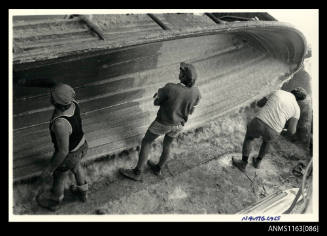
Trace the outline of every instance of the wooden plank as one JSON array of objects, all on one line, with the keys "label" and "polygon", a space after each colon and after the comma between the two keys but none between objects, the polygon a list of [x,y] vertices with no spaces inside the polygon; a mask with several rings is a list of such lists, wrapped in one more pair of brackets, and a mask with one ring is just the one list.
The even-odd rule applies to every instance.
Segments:
[{"label": "wooden plank", "polygon": [[[128,46],[139,43],[147,43],[155,41],[153,40],[169,39],[173,37],[187,37],[193,34],[193,36],[196,34],[212,34],[220,32],[247,32],[245,33],[265,30],[268,38],[272,28],[278,30],[280,33],[293,31],[295,35],[298,34],[301,42],[303,42],[302,38],[301,33],[293,29],[288,25],[276,22],[247,22],[243,23],[232,24],[225,26],[220,27],[206,28],[196,29],[189,32],[188,30],[179,32],[172,32],[172,34],[163,35],[159,34],[148,35],[147,37],[139,38],[131,40],[127,39],[123,41],[117,43],[120,45]],[[42,53],[34,57],[29,59],[25,57],[16,58],[15,61],[18,63],[25,61],[25,62],[32,61],[38,61],[43,59],[47,59],[47,55],[41,55]],[[56,53],[55,57],[58,57],[66,55],[78,55],[71,51],[69,47],[64,47],[61,52]],[[104,48],[109,46],[110,44],[96,44],[95,48]],[[297,51],[303,51],[302,49],[306,46],[301,44]],[[80,44],[79,47],[82,48],[86,45]],[[80,49],[74,49],[78,51]],[[299,39],[294,39],[295,41]],[[108,29],[110,30],[110,26]],[[130,23],[131,21],[127,22]]]},{"label": "wooden plank", "polygon": [[[121,135],[120,134],[110,135],[109,134],[100,136],[92,139],[93,134],[89,134],[85,136],[88,141],[90,148],[95,148],[103,146],[101,145],[111,144],[111,146],[115,146],[117,142],[123,142],[127,139],[136,135],[144,135],[145,131],[149,124],[145,124],[147,125],[136,127],[133,129],[129,129],[125,132]],[[54,148],[49,146],[50,147],[37,147],[39,148],[23,155],[20,153],[15,155],[14,164],[14,168],[18,168],[23,167],[26,165],[33,164],[35,160],[46,158],[52,155]],[[123,128],[112,129],[114,132],[123,130]],[[108,153],[112,153],[112,148],[107,150]],[[130,128],[129,126],[124,128]]]},{"label": "wooden plank", "polygon": [[[110,144],[113,146],[115,146],[117,142],[123,142],[131,137],[138,135],[144,135],[145,131],[149,125],[149,121],[143,120],[145,119],[141,119],[134,122],[135,126],[129,125],[122,127],[117,127],[108,129],[104,129],[100,131],[90,132],[86,134],[86,138],[88,142],[90,148],[95,148],[103,145]],[[42,159],[50,155],[54,151],[52,143],[48,142],[45,146],[39,146],[34,149],[27,152],[22,152],[14,155],[14,168],[24,166],[32,163],[36,160]],[[107,150],[111,154],[111,148]]]},{"label": "wooden plank", "polygon": [[168,28],[171,29],[175,29],[180,30],[190,28],[200,28],[211,27],[216,25],[216,23],[211,20],[207,15],[195,15],[191,13],[174,14],[170,13],[165,13],[167,14],[153,14],[160,22]]},{"label": "wooden plank", "polygon": [[[96,106],[100,104],[105,107],[106,106],[111,106],[116,104],[111,103],[106,105],[103,104],[105,103],[100,103],[101,99],[105,102],[107,100],[120,102],[124,103],[128,96],[129,98],[132,100],[135,99],[140,98],[140,96],[133,97],[130,97],[129,96],[133,93],[130,92],[126,93],[129,94],[124,96],[124,93],[119,94],[110,96],[104,96],[104,98],[100,98],[99,99],[100,101],[96,100],[90,101],[85,102],[85,103],[84,107],[88,107],[90,109],[97,109],[102,107]],[[24,122],[27,126],[29,125],[33,125],[33,122],[37,121],[41,123],[46,122],[48,118],[45,119],[45,117],[50,117],[51,112],[49,110],[47,111],[42,112],[44,113],[45,112],[49,115],[40,115],[39,113],[29,114],[30,117],[26,117],[26,115],[18,116],[15,117],[14,127],[18,129],[23,127],[19,124],[20,120]],[[143,97],[150,96],[152,92],[153,94],[159,86],[155,85],[154,83],[152,87],[147,87],[147,91],[153,91],[146,94],[148,94],[149,95],[145,95],[144,90],[140,88],[139,94],[143,92]],[[88,92],[92,92],[91,88],[86,89],[86,90],[89,94],[90,97],[95,96],[97,96],[97,92],[101,92],[101,90],[95,89],[92,91],[96,92],[92,95]],[[248,62],[252,62],[253,64],[253,60],[248,60]],[[26,119],[30,119],[30,120],[29,124]],[[221,70],[220,73],[221,73],[226,71]],[[44,119],[40,121],[40,117]],[[225,68],[229,68],[226,65]],[[114,97],[118,95],[118,98]],[[214,72],[216,71],[212,70],[210,70]],[[85,110],[86,112],[90,110]],[[229,61],[233,62],[232,60]],[[36,119],[39,118],[39,120]],[[222,61],[224,60],[219,60]],[[210,63],[213,64],[215,63]]]},{"label": "wooden plank", "polygon": [[51,23],[39,25],[31,25],[28,27],[24,27],[18,28],[14,26],[13,33],[14,38],[18,38],[36,35],[48,35],[53,34],[54,36],[58,34],[60,35],[61,33],[68,32],[74,30],[80,30],[78,29],[89,30],[87,26],[80,22],[76,21],[56,22],[56,21]]},{"label": "wooden plank", "polygon": [[[60,67],[53,66],[49,66],[32,70],[17,72],[17,76],[23,76],[28,79],[32,79],[35,77],[40,78],[44,77],[44,79],[49,78],[62,82],[69,81],[69,84],[77,86],[83,84],[83,81],[98,80],[108,75],[113,76],[122,75],[123,73],[132,73],[138,68],[136,64],[133,65],[134,62],[129,60],[139,54],[137,58],[142,58],[141,53],[147,52],[148,55],[153,55],[153,52],[148,47],[145,49],[138,48],[138,50],[124,51],[118,54],[109,55],[90,59],[86,61],[73,62],[64,64],[60,64]],[[159,61],[156,66],[158,67],[163,66],[168,63],[172,63],[172,58],[177,63],[184,59],[190,59],[193,57],[201,57],[201,52],[206,53],[214,53],[211,48],[215,45],[211,43],[210,47],[205,47],[200,50],[193,51],[192,55],[188,57],[182,54],[186,53],[178,53],[173,55],[168,52],[164,54],[168,56],[160,56]],[[34,93],[37,97],[43,91],[49,92],[46,90],[29,88],[25,89],[26,88],[15,87],[14,92],[14,101],[18,100],[22,96],[29,96]],[[149,65],[155,61],[151,58],[148,58],[149,62],[144,58],[137,63]],[[183,51],[189,51],[196,46],[196,42],[192,41],[187,48],[180,50]],[[175,43],[171,46],[166,46],[162,49],[176,51],[174,49]],[[129,59],[125,64],[119,64],[120,59],[124,60],[124,58]],[[158,51],[160,44],[151,48]],[[206,41],[206,45],[211,41],[214,41],[212,37],[210,41]],[[79,68],[79,70],[72,70],[72,68]],[[60,74],[56,73],[59,71],[63,72]],[[182,41],[183,45],[187,41]],[[113,62],[116,62],[113,66]],[[134,71],[130,71],[132,68]],[[106,59],[109,63],[107,64]]]},{"label": "wooden plank", "polygon": [[[125,83],[126,89],[128,89],[131,87],[136,86],[145,86],[147,82],[148,83],[152,81],[149,80],[145,81],[145,77],[150,77],[145,74],[143,75],[139,73],[135,74],[131,74],[130,76],[133,76],[133,80],[132,78],[124,78],[117,80],[119,81],[114,80],[110,85],[110,80],[112,80],[113,79],[108,80],[108,87],[107,91],[109,92],[109,90],[108,89],[113,88],[112,91],[114,90],[119,91],[119,89],[123,89],[122,85]],[[162,70],[168,70],[172,72],[168,72],[171,74],[174,70],[178,68],[178,64],[171,64],[172,68],[159,68],[157,69],[160,74],[156,74],[156,73],[155,69],[152,74],[153,77],[151,79],[154,83],[158,80],[158,76],[162,77],[163,76],[164,76],[163,80],[167,80],[169,76],[167,72],[166,74],[162,73]],[[14,114],[21,113],[21,109],[30,110],[33,108],[27,107],[30,105],[24,106],[26,105],[23,106],[19,103],[25,103],[28,99],[26,98],[20,102],[18,98],[15,99],[14,108]],[[227,58],[219,58],[220,55],[215,55],[217,58],[217,60],[221,60],[216,64],[220,64],[224,63],[224,60],[227,61],[234,59],[232,62],[236,60],[239,60],[237,55],[225,55],[228,53],[226,52],[223,53],[225,54],[220,56],[225,57],[227,56]],[[36,96],[36,102],[34,101],[30,103],[35,107],[37,107],[40,102],[44,104],[43,106],[46,106],[48,102],[48,96],[41,100],[39,96]],[[86,85],[84,85],[84,89],[95,90],[99,92],[100,95],[101,93],[102,88],[100,86],[96,87],[95,87],[88,85],[89,88],[86,88]],[[104,67],[109,70],[108,75],[113,75],[112,66],[105,64],[101,66]],[[83,100],[84,96],[79,90],[83,91],[83,88],[79,89],[77,87],[76,91],[78,96]],[[242,55],[242,51],[233,52],[235,53],[241,54],[239,55],[244,57],[247,55]],[[121,68],[122,64],[117,63],[115,67]],[[128,61],[128,65],[133,65],[133,63]],[[102,72],[100,73],[105,75],[102,77],[105,77],[106,72]],[[197,58],[201,60],[201,55]],[[29,92],[31,93],[35,91],[34,90]],[[201,66],[199,66],[199,69],[201,69]],[[104,63],[102,60],[101,63]],[[211,63],[207,63],[208,65]],[[125,82],[124,80],[126,80],[126,84]],[[105,83],[107,82],[103,82],[101,83]],[[233,63],[228,63],[231,64]],[[105,85],[100,85],[103,86]]]},{"label": "wooden plank", "polygon": [[[82,120],[83,124],[83,128],[98,122],[102,119],[108,121],[109,119],[110,123],[114,124],[118,123],[122,116],[126,116],[134,112],[139,113],[140,103],[136,102],[132,102],[121,105],[93,111],[85,114],[85,113],[81,115]],[[16,130],[13,135],[14,140],[14,149],[18,148],[22,145],[23,147],[25,141],[28,140],[32,142],[37,139],[43,137],[49,137],[49,132],[48,127],[49,123],[28,128],[20,130]],[[148,102],[152,103],[152,100]]]},{"label": "wooden plank", "polygon": [[128,31],[125,31],[114,34],[110,32],[106,33],[105,34],[106,40],[114,43],[118,43],[124,40],[126,40],[126,38],[131,41],[135,41],[144,37],[144,35],[159,34],[160,32],[159,30],[154,28],[155,29],[141,29],[143,30],[132,29]]},{"label": "wooden plank", "polygon": [[[210,69],[212,68],[203,68],[206,70]],[[225,72],[224,71],[220,71],[220,73],[218,74],[217,75],[221,74],[221,72]],[[257,61],[252,61],[252,63],[255,63]],[[237,67],[237,71],[238,70],[241,68]],[[251,62],[251,60],[246,61],[249,62]],[[97,89],[94,91],[99,91]],[[50,116],[50,112],[49,115],[48,117],[51,117]],[[199,81],[200,83],[203,81]],[[261,58],[256,59],[258,60]],[[231,62],[233,61],[231,60],[230,60]],[[155,87],[157,86],[152,86]],[[47,120],[48,119],[50,118],[47,118]],[[223,64],[222,66],[224,66]]]},{"label": "wooden plank", "polygon": [[[173,40],[161,42],[150,43],[143,45],[138,45],[131,47],[124,48],[117,50],[100,51],[102,52],[100,53],[106,55],[117,52],[122,52],[121,55],[129,56],[128,53],[122,53],[126,50],[132,49],[136,50],[140,49],[139,52],[146,52],[150,49],[148,47],[152,45],[159,45],[163,44],[167,45],[171,45],[170,49],[165,47],[164,50],[171,50],[176,51],[175,48],[183,47],[189,45],[191,49],[187,50],[191,52],[199,48],[199,43],[193,42],[199,37],[194,37],[194,39],[190,38],[185,38],[179,39],[180,44]],[[201,42],[200,46],[203,47],[203,51],[207,51],[205,47],[212,47],[211,45],[213,44],[213,47],[219,48],[225,48],[225,40],[228,44],[230,36],[214,35],[207,36],[201,36]],[[32,65],[38,68],[41,66],[35,66],[40,63],[26,63],[22,65],[20,64],[15,65],[16,70],[19,71],[24,70],[25,67],[31,69]],[[79,57],[75,55],[70,57],[70,60],[78,61],[76,58],[85,58],[83,59],[90,58],[89,53]],[[221,41],[224,40],[221,44],[217,44],[217,40]],[[34,56],[31,53],[26,56]],[[194,45],[190,45],[190,41],[191,43],[192,41]],[[60,58],[55,60],[60,62]],[[146,49],[142,49],[140,48],[146,47]],[[130,58],[134,58],[132,54]],[[73,49],[75,47],[69,47]],[[96,52],[92,53],[96,55]],[[200,55],[202,53],[196,53]],[[215,38],[219,36],[216,40]],[[208,50],[211,51],[211,49]],[[100,56],[102,55],[97,55]],[[52,60],[47,60],[50,61]],[[53,67],[53,63],[52,64]]]},{"label": "wooden plank", "polygon": [[106,37],[107,36],[112,35],[122,34],[139,33],[144,32],[142,33],[149,32],[160,32],[161,30],[156,26],[151,23],[152,24],[143,24],[142,26],[136,25],[132,25],[120,26],[117,28],[113,28],[109,31],[105,32]]},{"label": "wooden plank", "polygon": [[[26,71],[21,71],[17,72],[17,76],[22,76],[27,79],[39,78],[50,79],[60,82],[68,82],[72,87],[81,86],[85,83],[95,82],[106,78],[129,73],[136,72],[136,65],[134,66],[134,60],[138,60],[138,58],[143,58],[143,63],[148,63],[152,64],[153,58],[157,53],[157,52],[160,47],[160,43],[155,45],[150,45],[146,48],[142,47],[134,48],[120,52],[113,52],[112,54],[99,56],[86,59],[88,60],[75,61],[53,65],[45,66],[41,68],[37,68]],[[17,87],[17,91],[14,98],[17,99],[21,97],[23,98],[32,95],[34,96],[41,95],[41,90],[39,93],[37,89],[24,91],[26,89]],[[125,62],[125,67],[120,69],[119,64]],[[108,75],[105,74],[103,70],[107,68]],[[149,56],[148,60],[144,61],[146,56]],[[61,73],[57,74],[59,70]]]},{"label": "wooden plank", "polygon": [[[140,99],[145,92],[144,89],[140,89],[142,90],[131,91],[133,92],[127,92],[116,95],[106,97],[94,100],[89,101],[85,103],[84,107],[87,107],[90,112],[89,108],[90,109],[96,110],[102,108],[112,106],[123,103],[128,101],[128,99],[134,100],[138,98]],[[14,129],[18,129],[47,122],[51,119],[52,111],[51,107],[50,106],[47,110],[30,114],[28,116],[24,115],[15,117],[13,123],[13,127]]]},{"label": "wooden plank", "polygon": [[[58,45],[67,44],[77,43],[83,41],[94,41],[98,40],[89,32],[84,30],[79,31],[81,32],[69,33],[63,33],[58,36],[59,35],[52,35],[39,37],[38,35],[31,37],[30,36],[25,39],[16,39],[14,40],[19,46],[25,50],[24,53],[28,50],[37,50],[43,47],[53,47]],[[38,38],[38,40],[33,39],[34,37]]]},{"label": "wooden plank", "polygon": [[[121,114],[126,118],[123,120],[113,116],[111,117],[104,117],[97,115],[87,119],[83,119],[83,127],[84,133],[89,136],[94,137],[92,135],[100,130],[99,134],[106,132],[111,133],[110,129],[113,128],[122,127],[137,126],[138,122],[146,120],[149,115],[149,112],[144,112],[137,109],[133,111],[126,111],[125,114]],[[21,136],[19,140],[15,140],[14,136],[14,154],[24,153],[28,153],[31,149],[32,146],[41,147],[45,148],[46,147],[52,147],[49,130],[47,128],[42,134],[38,133],[37,135],[30,135],[32,139],[22,142]]]},{"label": "wooden plank", "polygon": [[[124,92],[113,95],[105,96],[96,99],[81,101],[83,104],[85,113],[90,111],[125,103],[132,101],[143,100],[147,98],[152,97],[155,92],[156,92],[157,86],[142,88]],[[42,123],[48,122],[51,117],[52,113],[52,109],[50,106],[49,108],[27,115],[26,114],[19,116],[20,115],[15,116],[13,122],[13,126],[14,130],[35,125]]]},{"label": "wooden plank", "polygon": [[119,28],[123,30],[128,26],[135,28],[143,29],[144,26],[149,26],[150,24],[153,28],[162,29],[154,22],[153,22],[149,16],[145,14],[136,14],[128,15],[120,14],[122,15],[112,14],[108,14],[104,15],[98,14],[96,15],[92,15],[92,22],[94,22],[104,33],[109,32],[114,29],[119,29]]},{"label": "wooden plank", "polygon": [[146,22],[142,22],[141,26],[139,23],[120,24],[118,25],[110,25],[110,30],[107,30],[103,33],[108,34],[112,32],[115,33],[125,32],[128,31],[132,29],[137,29],[141,30],[150,29],[155,29],[160,30],[160,26],[159,28],[158,25],[154,24],[154,22],[150,21]]},{"label": "wooden plank", "polygon": [[29,35],[23,35],[19,37],[15,37],[15,34],[14,37],[14,41],[19,42],[27,40],[30,41],[34,40],[47,39],[55,39],[58,37],[65,37],[78,35],[82,33],[86,33],[90,34],[89,30],[87,29],[83,29],[75,29],[59,32],[55,34],[52,33],[54,32],[48,32],[39,34]]},{"label": "wooden plank", "polygon": [[13,26],[15,29],[22,28],[33,27],[45,25],[58,24],[68,24],[70,23],[75,24],[80,21],[78,20],[80,19],[41,19],[39,20],[27,20],[19,21],[14,20],[13,22]]},{"label": "wooden plank", "polygon": [[[130,103],[125,103],[118,106],[113,106],[105,108],[92,111],[87,113],[83,112],[83,106],[79,108],[81,108],[81,116],[84,124],[85,120],[85,116],[86,117],[98,114],[103,117],[107,114],[121,114],[123,111],[128,110],[134,109],[134,106],[139,106],[140,102],[128,102]],[[49,122],[48,122],[44,124],[39,124],[32,127],[26,128],[24,129],[14,130],[14,135],[18,137],[22,137],[25,138],[24,135],[28,136],[33,134],[37,134],[43,130],[47,130],[48,128]]]},{"label": "wooden plank", "polygon": [[[201,90],[204,91],[204,98],[205,103],[200,106],[198,110],[203,112],[204,114],[210,112],[210,110],[206,102],[209,101],[209,107],[212,104],[222,107],[226,107],[226,108],[234,106],[239,102],[242,95],[246,101],[251,95],[246,91],[249,91],[251,87],[251,83],[249,83],[245,86],[250,87],[250,88],[242,87],[237,85],[243,84],[244,79],[253,83],[262,82],[263,86],[258,86],[262,89],[268,80],[271,80],[270,76],[274,76],[270,74],[266,77],[267,81],[260,79],[267,71],[259,63],[258,67],[263,68],[260,75],[253,76],[253,69],[247,67],[248,72],[244,71],[242,73],[250,76],[243,78],[237,74],[233,74],[234,79],[228,78],[228,76],[221,78],[225,80],[213,80],[214,83],[205,84],[207,85],[201,87]],[[111,133],[112,132],[107,130],[108,126],[99,130],[99,124],[95,124],[89,127],[90,132],[91,140],[98,140],[96,142],[101,139],[111,140],[112,137],[107,139],[106,138],[107,133]],[[213,103],[211,99],[206,99],[206,97],[211,98],[219,86],[222,92],[216,95],[216,99]],[[232,92],[239,94],[237,98],[231,99],[227,95]],[[144,125],[144,120],[147,115],[141,114],[140,122]],[[272,68],[272,71],[279,71],[280,68]],[[228,83],[228,79],[234,82],[232,83]],[[257,91],[253,91],[252,94],[257,94]],[[209,88],[207,92],[205,89],[205,86]],[[137,124],[133,124],[133,126],[137,127]],[[117,124],[125,124],[123,122],[119,123]],[[124,128],[119,132],[117,133],[121,133]],[[92,130],[97,130],[94,132],[90,131]],[[279,72],[275,74],[277,76]],[[253,78],[248,78],[252,76]],[[219,103],[216,102],[219,101]]]},{"label": "wooden plank", "polygon": [[52,40],[44,40],[40,42],[36,42],[35,44],[21,44],[19,45],[24,51],[37,49],[42,48],[46,48],[48,49],[52,47],[58,47],[61,45],[66,44],[64,45],[74,44],[82,42],[94,42],[98,40],[91,35],[88,36],[78,37],[72,40],[72,38],[68,38]]},{"label": "wooden plank", "polygon": [[[125,59],[119,57],[123,57],[127,60],[140,56],[151,55],[154,53],[150,50],[160,49],[162,44],[165,44],[163,50],[168,50],[176,54],[176,47],[179,48],[181,53],[193,53],[194,56],[200,56],[202,51],[211,51],[216,48],[217,50],[225,48],[229,44],[231,43],[228,36],[224,37],[221,35],[210,35],[212,36],[204,37],[206,36],[178,40],[180,43],[174,41],[174,40],[170,41],[160,42],[147,44],[145,45],[141,45],[121,50],[111,53],[109,49],[108,53],[104,52],[107,55],[101,56],[95,59],[107,58],[111,61],[115,61],[116,63],[120,61],[124,61]],[[112,54],[112,59],[110,59],[109,54]],[[221,44],[217,44],[217,41],[221,41]],[[164,53],[164,55],[169,55],[168,53]],[[75,68],[73,65],[69,68]],[[199,40],[201,43],[199,46]],[[169,58],[173,59],[174,57]],[[40,68],[36,69],[39,70]]]},{"label": "wooden plank", "polygon": [[[135,147],[140,141],[144,135],[137,135],[139,136],[128,138],[130,139],[123,141],[125,142],[117,142],[115,146],[111,144],[104,145],[99,148],[91,148],[89,149],[85,159],[82,160],[82,162],[87,162],[95,160],[95,159],[109,154],[107,150],[112,150],[111,154],[116,153],[117,153],[126,149],[127,148]],[[43,164],[40,163],[19,168],[13,170],[14,182],[25,180],[36,176],[40,175],[46,164],[46,160]]]},{"label": "wooden plank", "polygon": [[[96,136],[91,136],[93,135],[92,133],[94,133],[94,135],[98,135],[96,137],[99,137],[98,134],[101,137],[105,137],[107,133],[111,133],[109,129],[109,131],[105,129],[100,129],[100,132],[99,130],[98,132],[99,129],[95,127],[98,125],[96,123],[95,126],[93,126],[89,127],[89,135],[93,138],[90,138],[95,140],[98,139],[94,137]],[[46,149],[46,145],[42,145],[42,150],[45,149]],[[106,127],[106,128],[110,128],[110,125]],[[38,146],[36,145],[38,144],[34,143],[32,144]],[[145,117],[144,114],[142,116],[143,118]],[[221,96],[225,97],[227,96],[223,95]],[[49,144],[49,146],[52,146],[52,143],[51,145]],[[124,124],[124,122],[120,123],[123,124]],[[93,132],[92,131],[92,130],[96,130]],[[120,130],[119,134],[121,132]],[[143,120],[144,120],[144,119],[140,119]],[[49,143],[51,142],[47,142]],[[101,136],[102,135],[104,136]]]}]

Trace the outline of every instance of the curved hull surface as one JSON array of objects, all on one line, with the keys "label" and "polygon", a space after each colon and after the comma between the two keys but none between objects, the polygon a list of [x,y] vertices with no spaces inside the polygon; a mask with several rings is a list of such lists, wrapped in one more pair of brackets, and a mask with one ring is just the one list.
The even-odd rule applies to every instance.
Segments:
[{"label": "curved hull surface", "polygon": [[[35,57],[27,57],[26,51],[14,57],[14,70],[17,75],[31,81],[36,79],[53,80],[70,84],[76,91],[77,99],[80,104],[84,129],[89,145],[89,150],[84,162],[92,161],[104,155],[115,153],[139,145],[146,130],[155,117],[158,107],[153,106],[153,94],[168,82],[178,83],[179,65],[181,61],[192,63],[198,72],[197,84],[202,94],[201,102],[186,124],[185,130],[199,126],[229,111],[250,103],[282,85],[301,65],[306,49],[305,41],[301,33],[289,26],[272,22],[241,22],[227,25],[181,32],[173,30],[159,34],[155,33],[151,36],[132,43],[125,41],[118,46],[97,46],[97,50],[93,49],[86,52],[68,52],[62,57],[60,53],[51,58],[46,58],[46,54],[42,53]],[[49,88],[19,86],[13,83],[13,135],[14,181],[23,180],[40,174],[42,169],[51,157],[53,150],[48,128],[53,109],[49,102]]]}]

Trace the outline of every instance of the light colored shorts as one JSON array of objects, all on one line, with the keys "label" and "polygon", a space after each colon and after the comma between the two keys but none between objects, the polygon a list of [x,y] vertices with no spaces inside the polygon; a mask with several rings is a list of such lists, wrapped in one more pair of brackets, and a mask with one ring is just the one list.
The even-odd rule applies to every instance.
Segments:
[{"label": "light colored shorts", "polygon": [[153,121],[148,130],[152,133],[154,134],[161,135],[168,135],[168,136],[173,138],[177,137],[179,133],[183,130],[183,126],[181,125],[173,125],[175,126],[166,125],[162,124],[157,121]]}]

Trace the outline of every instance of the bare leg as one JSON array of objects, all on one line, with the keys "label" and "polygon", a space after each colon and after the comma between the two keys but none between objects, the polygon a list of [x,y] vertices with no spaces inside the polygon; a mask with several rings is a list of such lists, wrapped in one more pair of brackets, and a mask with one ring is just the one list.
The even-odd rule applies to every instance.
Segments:
[{"label": "bare leg", "polygon": [[248,158],[251,152],[252,148],[252,141],[255,139],[251,137],[247,135],[246,134],[244,141],[243,140],[242,155],[242,160],[246,162],[248,161]]},{"label": "bare leg", "polygon": [[53,178],[54,177],[53,183],[52,192],[55,198],[60,198],[64,193],[65,184],[65,180],[67,173],[67,171],[63,172],[59,171],[56,171],[55,170]]},{"label": "bare leg", "polygon": [[57,170],[57,171],[54,172],[53,177],[53,184],[52,188],[50,192],[45,192],[45,194],[41,194],[37,196],[36,200],[39,205],[52,211],[56,211],[59,207],[60,206],[60,202],[63,200],[64,196],[65,179],[67,174],[67,171],[63,172]]},{"label": "bare leg", "polygon": [[141,148],[139,155],[139,159],[137,165],[135,169],[137,171],[142,171],[144,167],[146,162],[147,162],[149,153],[151,148],[151,145],[154,140],[160,136],[155,134],[154,134],[149,131],[147,131],[142,141]]},{"label": "bare leg", "polygon": [[83,168],[80,162],[72,169],[72,171],[76,180],[77,186],[73,185],[71,187],[72,192],[76,193],[79,195],[80,199],[82,202],[86,202],[87,200],[87,195],[88,185],[85,177],[85,173]]},{"label": "bare leg", "polygon": [[83,185],[86,183],[85,174],[83,167],[82,168],[81,163],[78,163],[74,169],[72,171],[75,177],[76,181],[76,182],[78,186]]},{"label": "bare leg", "polygon": [[148,155],[150,151],[152,142],[156,139],[156,138],[160,136],[152,133],[148,130],[145,135],[142,141],[141,148],[137,165],[134,169],[123,169],[123,168],[119,170],[120,174],[121,174],[125,177],[129,178],[136,181],[141,181],[142,179],[142,173],[144,166],[148,159]]},{"label": "bare leg", "polygon": [[174,140],[175,139],[167,135],[165,135],[163,142],[163,150],[158,164],[157,164],[160,169],[166,162],[168,158],[169,157],[171,144]]}]

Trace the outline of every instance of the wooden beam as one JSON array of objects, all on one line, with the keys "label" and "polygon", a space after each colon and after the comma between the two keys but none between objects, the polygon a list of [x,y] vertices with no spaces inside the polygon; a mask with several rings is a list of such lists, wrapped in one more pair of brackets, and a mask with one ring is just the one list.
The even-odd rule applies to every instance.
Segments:
[{"label": "wooden beam", "polygon": [[216,23],[219,24],[227,23],[225,21],[221,20],[213,15],[212,13],[205,13],[205,15],[206,15]]},{"label": "wooden beam", "polygon": [[94,32],[99,36],[101,40],[105,40],[105,38],[104,34],[100,28],[90,20],[87,16],[83,15],[78,15],[79,19],[80,19]]},{"label": "wooden beam", "polygon": [[162,29],[166,30],[170,30],[170,28],[166,25],[154,15],[152,14],[147,14],[150,18],[158,24]]}]

